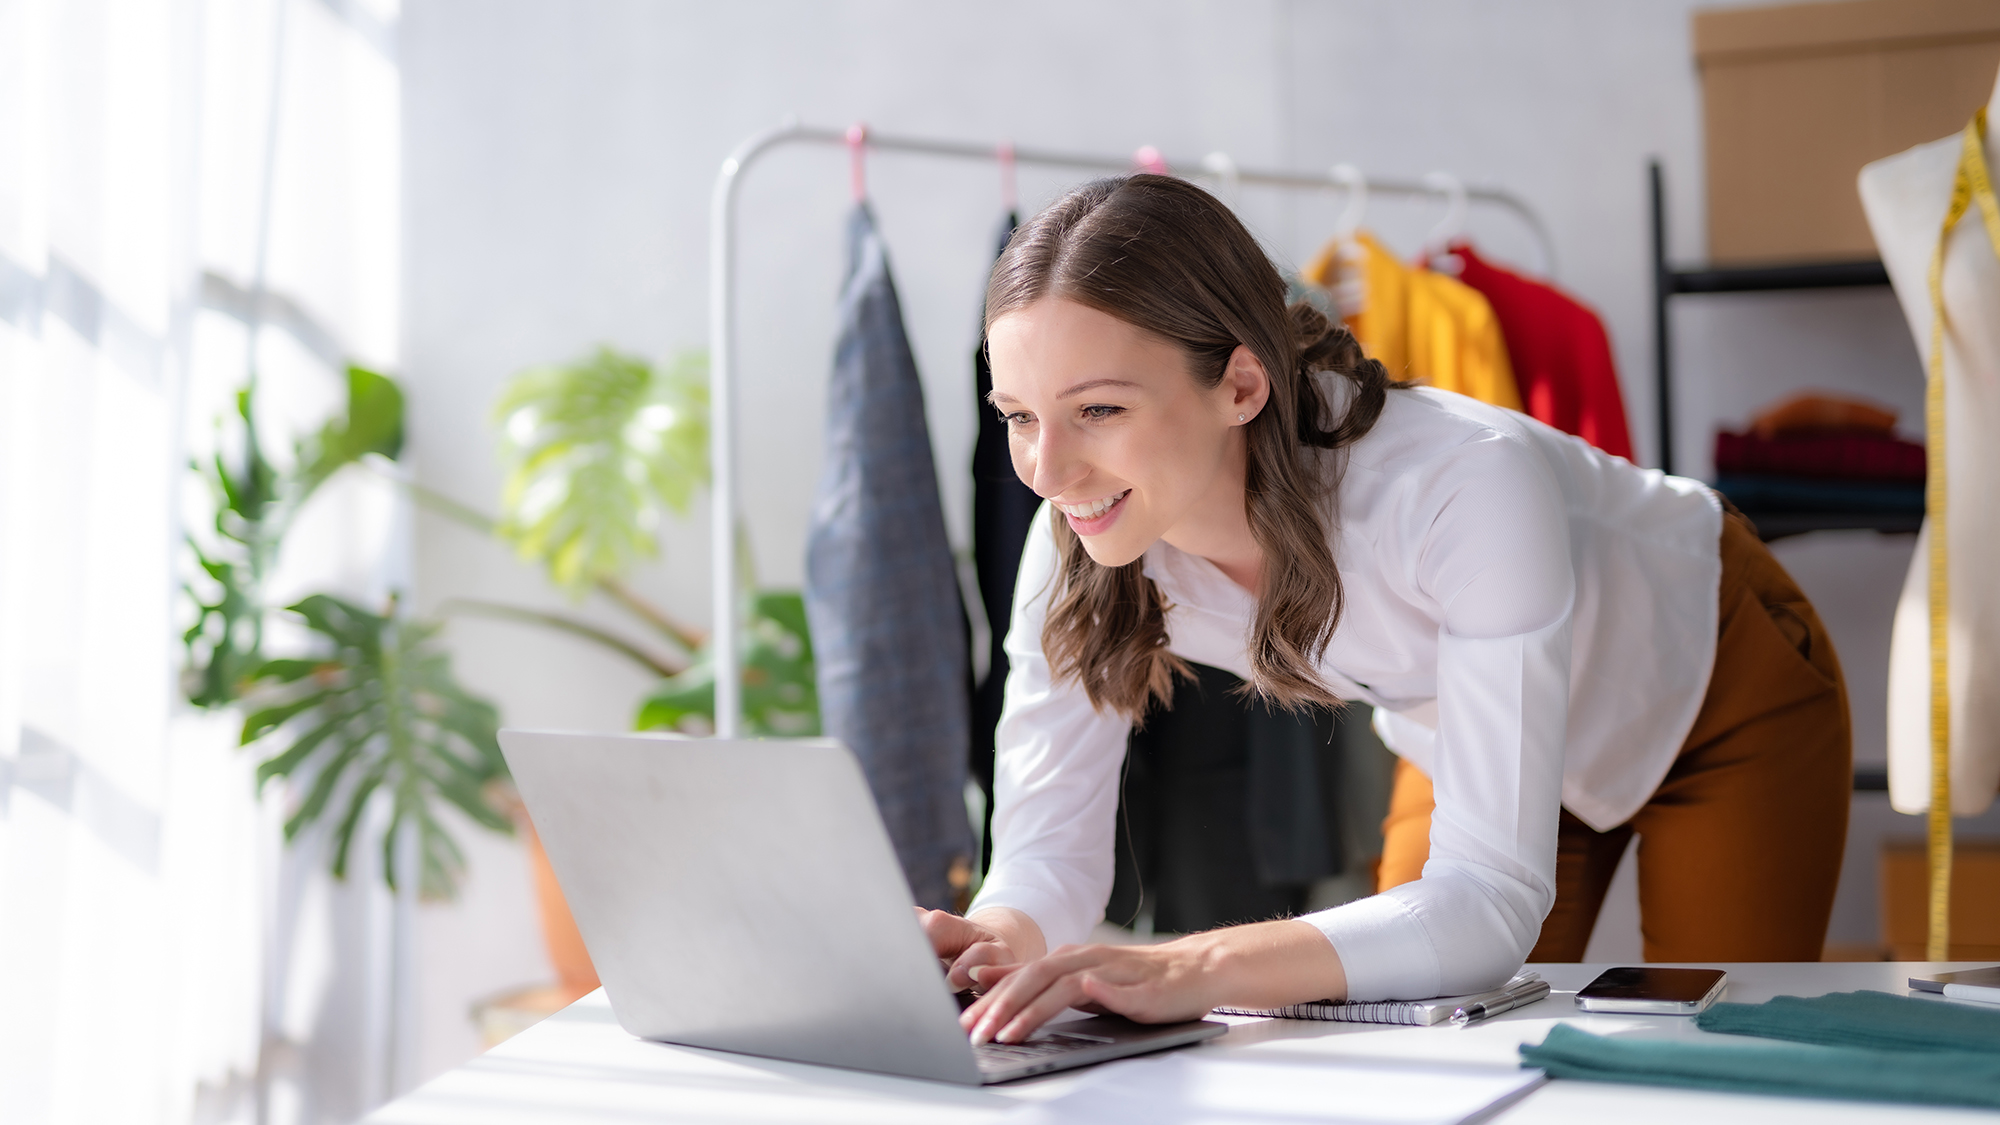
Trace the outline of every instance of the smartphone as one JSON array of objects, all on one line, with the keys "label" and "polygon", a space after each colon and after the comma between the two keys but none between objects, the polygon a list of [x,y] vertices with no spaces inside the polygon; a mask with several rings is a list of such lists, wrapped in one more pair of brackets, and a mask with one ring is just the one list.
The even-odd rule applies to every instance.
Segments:
[{"label": "smartphone", "polygon": [[1576,995],[1575,1004],[1586,1011],[1637,1014],[1694,1015],[1706,1009],[1723,994],[1727,980],[1725,971],[1709,969],[1647,967],[1615,967],[1604,972]]}]

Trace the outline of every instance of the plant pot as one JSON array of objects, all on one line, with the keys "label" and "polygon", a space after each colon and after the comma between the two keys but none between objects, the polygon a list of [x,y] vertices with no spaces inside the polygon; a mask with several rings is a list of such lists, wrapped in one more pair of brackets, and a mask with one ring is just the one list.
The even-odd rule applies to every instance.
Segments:
[{"label": "plant pot", "polygon": [[557,974],[559,988],[567,1004],[599,987],[599,979],[548,858],[531,823],[524,812],[516,818],[539,904],[541,925],[550,961]]}]

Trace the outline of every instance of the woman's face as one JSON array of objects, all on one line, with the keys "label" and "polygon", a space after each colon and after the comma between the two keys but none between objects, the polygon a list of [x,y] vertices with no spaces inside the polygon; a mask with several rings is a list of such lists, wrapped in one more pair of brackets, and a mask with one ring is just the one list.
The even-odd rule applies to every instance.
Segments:
[{"label": "woman's face", "polygon": [[990,402],[1006,417],[1013,465],[1021,480],[1063,512],[1094,561],[1113,567],[1134,561],[1159,539],[1205,554],[1201,542],[1244,524],[1245,443],[1241,420],[1254,418],[1267,393],[1262,369],[1247,348],[1239,347],[1217,387],[1203,389],[1193,377],[1180,347],[1108,314],[1066,299],[1048,297],[996,319],[986,330],[994,387]]}]

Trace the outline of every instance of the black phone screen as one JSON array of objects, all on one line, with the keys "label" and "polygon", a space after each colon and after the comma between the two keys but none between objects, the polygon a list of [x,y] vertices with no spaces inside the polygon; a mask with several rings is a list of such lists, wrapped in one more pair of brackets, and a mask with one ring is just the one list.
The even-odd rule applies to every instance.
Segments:
[{"label": "black phone screen", "polygon": [[1725,975],[1722,970],[1648,967],[1615,967],[1602,973],[1577,995],[1582,998],[1616,1000],[1659,1000],[1691,1003],[1702,1001]]}]

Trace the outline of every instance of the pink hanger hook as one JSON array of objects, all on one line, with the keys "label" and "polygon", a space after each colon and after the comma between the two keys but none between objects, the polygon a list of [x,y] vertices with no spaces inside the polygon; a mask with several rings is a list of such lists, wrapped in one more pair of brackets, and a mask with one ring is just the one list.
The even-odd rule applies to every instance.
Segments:
[{"label": "pink hanger hook", "polygon": [[996,153],[1001,176],[1001,191],[1004,210],[1011,214],[1017,210],[1017,187],[1015,149],[1011,142],[1003,142],[998,145]]},{"label": "pink hanger hook", "polygon": [[1169,175],[1168,166],[1161,151],[1156,146],[1146,145],[1139,148],[1134,154],[1133,159],[1139,170],[1144,172],[1161,175]]},{"label": "pink hanger hook", "polygon": [[866,124],[857,123],[850,126],[846,132],[845,137],[850,154],[851,189],[853,200],[858,203],[866,200],[865,150],[868,132]]}]

